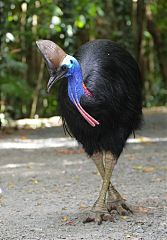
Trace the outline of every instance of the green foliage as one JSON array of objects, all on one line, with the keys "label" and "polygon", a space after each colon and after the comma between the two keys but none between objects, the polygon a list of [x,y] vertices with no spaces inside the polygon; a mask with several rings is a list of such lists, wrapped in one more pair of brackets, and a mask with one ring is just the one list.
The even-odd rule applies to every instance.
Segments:
[{"label": "green foliage", "polygon": [[[36,114],[44,117],[54,115],[59,113],[59,107],[55,96],[58,91],[58,84],[55,88],[52,94],[48,96],[45,91],[48,77],[45,70],[41,69],[41,57],[38,53],[36,46],[35,41],[39,39],[51,39],[64,48],[69,54],[73,54],[78,47],[85,42],[97,38],[108,38],[118,42],[129,50],[135,57],[136,47],[136,29],[135,31],[136,2],[131,0],[103,0],[105,1],[97,0],[93,1],[87,0],[68,0],[64,1],[58,0],[53,1],[51,0],[16,0],[0,0],[0,5],[1,21],[3,28],[0,28],[1,45],[0,56],[0,78],[1,100],[1,113],[12,109],[12,117],[19,118],[30,115],[35,94],[37,97]],[[147,31],[145,22],[144,27],[143,43],[142,47],[143,59],[147,64],[144,74],[145,82],[145,106],[159,105],[166,104],[167,94],[166,85],[162,79],[162,75],[158,63],[158,59],[151,34]],[[149,8],[156,23],[156,27],[162,33],[164,46],[167,46],[167,0],[156,0],[147,2],[146,8]],[[38,82],[40,70],[42,73],[42,82]],[[162,50],[166,53],[167,47]]]},{"label": "green foliage", "polygon": [[[8,102],[8,104],[4,110],[8,111],[9,108],[11,111],[16,113],[13,115],[18,117],[23,114],[22,109],[22,104],[27,104],[32,94],[32,90],[28,85],[24,77],[24,73],[26,69],[26,65],[21,62],[14,60],[11,56],[7,55],[3,57],[3,62],[0,66],[0,76],[1,102],[3,99],[3,102]],[[17,109],[14,108],[17,106]]]}]

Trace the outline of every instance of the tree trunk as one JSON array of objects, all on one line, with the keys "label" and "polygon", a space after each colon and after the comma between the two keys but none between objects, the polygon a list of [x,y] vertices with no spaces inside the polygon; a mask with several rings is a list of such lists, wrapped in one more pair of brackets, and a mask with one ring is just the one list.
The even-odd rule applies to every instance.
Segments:
[{"label": "tree trunk", "polygon": [[164,84],[167,86],[167,59],[165,51],[166,45],[165,47],[165,42],[164,42],[162,34],[156,25],[156,24],[150,11],[148,8],[146,12],[147,24],[147,28],[148,30],[152,36],[154,43],[155,48],[157,53],[157,56],[159,64],[160,71],[163,79]]},{"label": "tree trunk", "polygon": [[33,95],[33,99],[31,108],[31,112],[30,117],[33,118],[35,116],[38,102],[39,94],[40,88],[41,90],[41,83],[43,78],[44,68],[44,61],[42,60],[41,62],[39,74],[37,80],[37,84]]},{"label": "tree trunk", "polygon": [[145,1],[143,0],[139,0],[137,1],[136,18],[136,58],[138,63],[141,63],[141,57],[142,43],[144,27],[145,13]]}]

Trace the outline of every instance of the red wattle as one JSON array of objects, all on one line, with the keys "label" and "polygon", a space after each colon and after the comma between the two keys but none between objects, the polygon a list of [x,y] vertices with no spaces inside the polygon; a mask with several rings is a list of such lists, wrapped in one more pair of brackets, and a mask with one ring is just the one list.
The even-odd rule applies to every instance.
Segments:
[{"label": "red wattle", "polygon": [[91,96],[92,96],[92,94],[87,88],[84,82],[82,82],[82,85],[84,90],[86,94],[86,95]]},{"label": "red wattle", "polygon": [[78,100],[77,101],[76,103],[78,107],[79,107],[83,114],[82,114],[86,120],[86,118],[88,118],[90,122],[91,121],[95,126],[100,124],[99,123],[99,122],[91,116],[83,109]]},{"label": "red wattle", "polygon": [[71,93],[72,101],[74,103],[78,110],[87,122],[93,127],[96,127],[94,126],[99,125],[99,122],[91,116],[84,110],[80,104],[76,93],[74,98],[74,95],[72,94]]},{"label": "red wattle", "polygon": [[72,95],[73,101],[78,110],[87,122],[93,127],[96,127],[94,126],[99,125],[99,122],[92,117],[83,109],[78,100],[77,98],[77,101],[75,100],[73,96]]},{"label": "red wattle", "polygon": [[78,103],[74,102],[78,110],[87,122],[93,127],[97,126],[96,125],[88,116],[84,114],[84,113],[77,104]]}]

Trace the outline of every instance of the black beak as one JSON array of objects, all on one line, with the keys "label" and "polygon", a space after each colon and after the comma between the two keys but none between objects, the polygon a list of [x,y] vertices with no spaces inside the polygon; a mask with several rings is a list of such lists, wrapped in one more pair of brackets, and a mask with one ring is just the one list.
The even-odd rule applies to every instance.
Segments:
[{"label": "black beak", "polygon": [[65,75],[67,72],[67,68],[61,67],[57,69],[57,71],[52,72],[51,76],[48,82],[47,88],[47,92],[49,93],[51,88],[54,84],[56,82],[61,79],[65,77]]}]

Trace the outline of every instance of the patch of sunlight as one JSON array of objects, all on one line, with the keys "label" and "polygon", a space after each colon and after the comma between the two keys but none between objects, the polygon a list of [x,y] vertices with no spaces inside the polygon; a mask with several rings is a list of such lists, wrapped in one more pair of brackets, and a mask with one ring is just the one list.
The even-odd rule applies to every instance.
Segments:
[{"label": "patch of sunlight", "polygon": [[39,118],[38,115],[35,115],[35,118],[31,119],[32,118],[28,118],[16,120],[10,120],[10,124],[5,118],[5,116],[2,112],[0,115],[0,118],[2,123],[2,127],[17,127],[19,129],[35,129],[43,127],[49,127],[62,126],[62,120],[60,116],[55,116],[48,118]]},{"label": "patch of sunlight", "polygon": [[131,139],[131,138],[126,141],[129,143],[150,143],[163,142],[167,142],[167,138],[160,138],[156,137],[158,138],[143,137],[137,137],[139,138]]},{"label": "patch of sunlight", "polygon": [[12,41],[12,43],[15,39],[14,35],[12,33],[8,32],[6,34],[6,40],[7,42]]},{"label": "patch of sunlight", "polygon": [[79,163],[79,165],[84,163],[84,161],[78,160],[77,161],[71,160],[73,161],[68,160],[64,160],[63,163],[63,165],[69,166],[70,165],[78,165]]},{"label": "patch of sunlight", "polygon": [[77,142],[73,139],[67,138],[50,138],[46,139],[16,139],[8,140],[4,141],[0,140],[0,149],[34,149],[49,148],[66,147],[74,147],[78,146]]},{"label": "patch of sunlight", "polygon": [[[37,139],[20,139],[16,138],[18,139],[2,140],[0,140],[0,149],[32,149],[51,148],[57,148],[61,147],[70,148],[77,147],[78,145],[77,141],[75,139],[69,138],[57,138]],[[167,142],[167,137],[165,138],[159,138],[139,137],[134,139],[132,138],[131,138],[127,140],[127,143],[134,144],[146,143],[150,143]]]},{"label": "patch of sunlight", "polygon": [[8,164],[0,166],[1,169],[7,169],[18,168],[27,167],[25,168],[30,168],[34,166],[45,166],[45,163],[36,163],[30,162],[28,163],[17,163],[13,164],[12,162],[12,164]]}]

